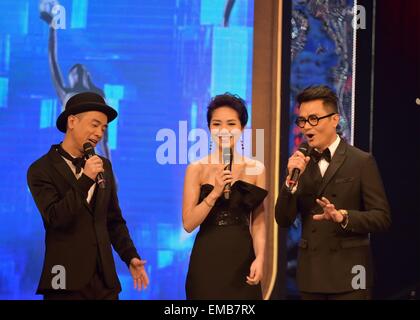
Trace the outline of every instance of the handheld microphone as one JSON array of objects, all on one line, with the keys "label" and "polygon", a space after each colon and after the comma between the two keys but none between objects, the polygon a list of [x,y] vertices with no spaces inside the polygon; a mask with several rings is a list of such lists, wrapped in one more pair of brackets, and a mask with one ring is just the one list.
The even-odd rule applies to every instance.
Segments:
[{"label": "handheld microphone", "polygon": [[[296,168],[295,167],[292,171],[291,177],[288,183],[289,185],[288,189],[290,193],[291,192],[297,183],[300,177],[300,169]],[[305,157],[309,155],[311,151],[311,147],[309,146],[307,142],[302,142],[304,143],[301,143],[298,149],[298,151],[302,152]]]},{"label": "handheld microphone", "polygon": [[[91,143],[85,143],[83,146],[85,157],[88,159],[94,156],[95,155],[95,151]],[[102,172],[101,172],[97,174],[96,181],[99,186],[99,188],[104,189],[105,189],[106,185],[106,182],[104,176]]]},{"label": "handheld microphone", "polygon": [[[219,133],[219,138],[221,143],[222,149],[222,159],[223,163],[225,166],[224,170],[228,170],[231,171],[232,169],[233,155],[233,151],[231,147],[231,143],[232,135],[228,132],[221,131],[223,132]],[[224,187],[223,193],[226,200],[229,200],[230,196],[231,188],[231,184],[227,183]]]},{"label": "handheld microphone", "polygon": [[[233,154],[232,150],[229,145],[229,147],[223,147],[222,152],[223,163],[226,165],[224,169],[227,170],[232,170],[232,166]],[[223,194],[224,192],[224,198],[229,201],[231,189],[231,185],[232,184],[228,183],[224,186]]]}]

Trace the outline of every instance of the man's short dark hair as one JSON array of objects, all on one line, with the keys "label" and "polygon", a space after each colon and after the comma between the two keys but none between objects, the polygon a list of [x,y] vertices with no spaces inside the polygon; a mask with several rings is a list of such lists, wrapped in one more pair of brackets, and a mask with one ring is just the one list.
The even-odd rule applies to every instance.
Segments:
[{"label": "man's short dark hair", "polygon": [[297,95],[296,100],[300,109],[301,103],[316,100],[322,100],[324,106],[328,111],[338,113],[338,98],[334,91],[330,87],[323,85],[317,86],[311,86],[306,88]]}]

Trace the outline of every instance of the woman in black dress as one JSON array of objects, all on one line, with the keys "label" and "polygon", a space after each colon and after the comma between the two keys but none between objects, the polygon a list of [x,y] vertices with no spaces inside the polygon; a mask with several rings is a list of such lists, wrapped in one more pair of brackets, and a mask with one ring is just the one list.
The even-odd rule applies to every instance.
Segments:
[{"label": "woman in black dress", "polygon": [[[264,166],[261,162],[249,159],[233,151],[231,171],[224,165],[222,147],[234,150],[248,119],[245,103],[241,98],[227,93],[213,98],[208,107],[207,120],[215,146],[214,151],[204,158],[188,166],[185,176],[183,202],[183,226],[188,233],[200,226],[191,254],[186,283],[186,299],[262,299],[260,282],[263,274],[265,243],[265,218],[263,201],[267,194],[265,187],[265,173]],[[229,199],[225,199],[224,192],[226,183],[231,185]]]}]

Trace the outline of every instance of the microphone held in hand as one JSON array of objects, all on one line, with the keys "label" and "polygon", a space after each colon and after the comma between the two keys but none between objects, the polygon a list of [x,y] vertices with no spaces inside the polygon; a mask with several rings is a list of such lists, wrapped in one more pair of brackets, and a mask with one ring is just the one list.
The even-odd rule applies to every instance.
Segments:
[{"label": "microphone held in hand", "polygon": [[[224,165],[226,165],[224,169],[227,170],[231,171],[232,170],[233,154],[232,150],[229,145],[229,147],[223,147],[222,149],[222,153],[223,161]],[[223,194],[224,192],[224,198],[229,201],[231,189],[231,185],[232,184],[228,183],[224,186]]]},{"label": "microphone held in hand", "polygon": [[[300,169],[296,168],[295,167],[292,171],[291,177],[288,183],[289,185],[288,189],[290,193],[296,185],[300,177]],[[306,157],[310,155],[312,149],[311,148],[308,144],[307,142],[304,142],[299,146],[298,151],[300,151]]]},{"label": "microphone held in hand", "polygon": [[[85,143],[83,146],[84,152],[86,159],[88,159],[94,156],[95,156],[95,151],[93,147],[90,143]],[[101,189],[105,189],[106,185],[106,182],[104,176],[102,172],[100,172],[97,174],[96,181],[97,183]]]}]

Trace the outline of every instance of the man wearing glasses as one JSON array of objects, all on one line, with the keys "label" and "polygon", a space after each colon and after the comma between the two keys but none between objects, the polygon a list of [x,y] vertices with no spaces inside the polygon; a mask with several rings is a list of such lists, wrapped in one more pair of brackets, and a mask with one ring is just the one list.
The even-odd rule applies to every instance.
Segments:
[{"label": "man wearing glasses", "polygon": [[[287,167],[288,175],[281,188],[276,205],[276,221],[282,227],[288,227],[295,222],[297,214],[301,213],[302,223],[302,236],[299,243],[297,281],[302,299],[321,300],[370,299],[372,283],[372,268],[369,233],[388,230],[391,222],[390,212],[380,175],[373,156],[350,145],[338,135],[336,129],[339,123],[338,102],[336,94],[327,86],[314,86],[305,89],[296,96],[300,114],[295,123],[300,129],[309,146],[309,151],[306,156],[300,151],[295,152],[289,159]],[[291,189],[291,174],[294,168],[300,169],[300,178],[297,184]]]}]

